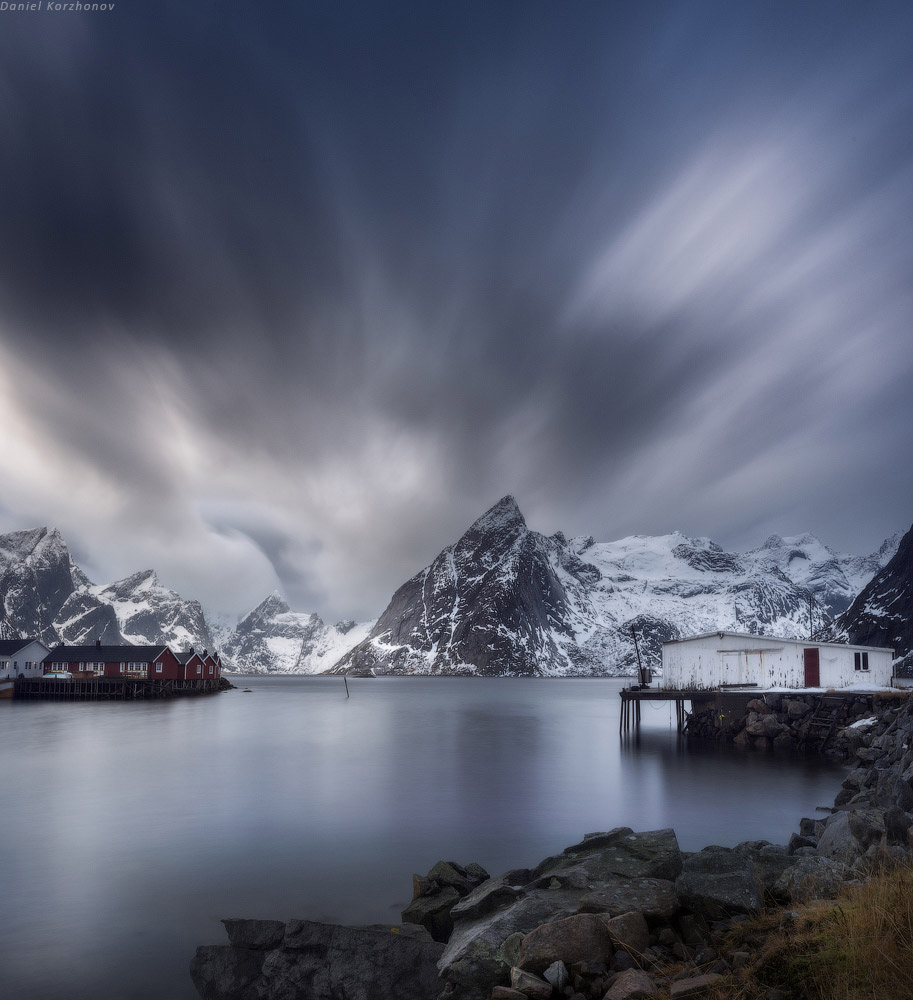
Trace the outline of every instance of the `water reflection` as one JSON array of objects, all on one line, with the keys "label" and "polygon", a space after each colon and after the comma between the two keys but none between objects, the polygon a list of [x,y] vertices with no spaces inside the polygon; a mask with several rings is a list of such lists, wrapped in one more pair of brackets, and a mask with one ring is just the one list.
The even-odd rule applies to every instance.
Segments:
[{"label": "water reflection", "polygon": [[191,1000],[195,995],[186,972],[195,945],[222,940],[221,916],[251,916],[367,922],[394,920],[410,898],[412,871],[425,872],[438,858],[480,862],[493,873],[538,861],[591,831],[625,825],[641,829],[674,826],[684,849],[748,839],[783,840],[817,804],[832,801],[843,771],[825,762],[732,751],[685,743],[675,734],[671,711],[645,712],[639,735],[618,738],[619,682],[599,680],[351,679],[349,700],[338,678],[250,678],[253,693],[161,704],[33,704],[0,706],[0,742],[19,763],[0,786],[4,848],[0,856],[0,996],[28,1000],[117,998]]}]

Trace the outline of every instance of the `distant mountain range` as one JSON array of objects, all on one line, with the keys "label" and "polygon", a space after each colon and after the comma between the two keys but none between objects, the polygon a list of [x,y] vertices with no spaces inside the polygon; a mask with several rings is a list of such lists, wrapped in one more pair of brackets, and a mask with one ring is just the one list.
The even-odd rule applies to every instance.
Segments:
[{"label": "distant mountain range", "polygon": [[901,537],[896,535],[867,558],[837,554],[811,535],[769,538],[761,547],[742,554],[730,553],[708,539],[681,535],[635,536],[608,543],[596,543],[592,537],[567,539],[560,532],[548,537],[529,529],[513,497],[507,496],[477,520],[455,544],[445,548],[431,564],[400,587],[368,636],[341,659],[333,672],[407,673],[536,674],[554,675],[631,673],[637,663],[632,630],[637,632],[641,653],[656,666],[662,640],[719,629],[797,637],[807,636],[835,613],[845,609],[868,579],[890,559]]},{"label": "distant mountain range", "polygon": [[[719,628],[799,637],[839,614],[835,630],[843,636],[861,634],[862,612],[850,619],[868,581],[874,584],[913,544],[898,533],[868,557],[837,554],[812,535],[771,536],[760,548],[731,554],[708,539],[681,535],[635,536],[611,543],[531,532],[512,496],[499,501],[424,569],[400,587],[377,622],[326,624],[317,614],[292,611],[276,592],[236,624],[205,615],[201,605],[163,586],[149,569],[107,586],[93,584],[70,556],[66,543],[55,529],[41,528],[0,535],[0,637],[38,636],[46,643],[167,643],[177,648],[220,648],[224,658],[245,672],[314,673],[322,672],[517,675],[630,674],[636,662],[631,628],[637,632],[641,654],[656,664],[663,639]],[[909,623],[911,552],[865,605],[874,620],[905,574],[907,602],[898,613]],[[913,643],[907,625],[906,649]]]}]

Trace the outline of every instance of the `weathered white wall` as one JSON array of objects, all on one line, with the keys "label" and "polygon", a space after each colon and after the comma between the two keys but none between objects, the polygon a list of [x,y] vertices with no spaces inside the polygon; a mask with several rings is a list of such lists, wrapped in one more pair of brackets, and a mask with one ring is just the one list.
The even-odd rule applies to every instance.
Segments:
[{"label": "weathered white wall", "polygon": [[[803,688],[805,684],[804,648],[818,648],[820,686],[839,688],[854,685],[890,686],[892,673],[892,653],[865,647],[824,644],[768,637],[715,634],[663,644],[663,689],[715,688],[721,685],[753,684],[766,689],[780,687]],[[864,649],[868,652],[869,668],[867,672],[855,670],[854,652]]]}]

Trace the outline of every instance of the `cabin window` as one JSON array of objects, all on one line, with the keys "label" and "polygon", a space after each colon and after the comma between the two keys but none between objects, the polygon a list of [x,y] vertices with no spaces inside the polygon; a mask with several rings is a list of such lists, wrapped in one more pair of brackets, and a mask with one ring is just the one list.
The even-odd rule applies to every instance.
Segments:
[{"label": "cabin window", "polygon": [[163,671],[163,666],[162,662],[156,662],[155,667],[156,674],[157,673],[162,673]]},{"label": "cabin window", "polygon": [[854,654],[854,666],[856,671],[869,671],[869,666],[868,653],[857,651]]},{"label": "cabin window", "polygon": [[201,673],[201,666],[197,664],[196,671],[198,674]]}]

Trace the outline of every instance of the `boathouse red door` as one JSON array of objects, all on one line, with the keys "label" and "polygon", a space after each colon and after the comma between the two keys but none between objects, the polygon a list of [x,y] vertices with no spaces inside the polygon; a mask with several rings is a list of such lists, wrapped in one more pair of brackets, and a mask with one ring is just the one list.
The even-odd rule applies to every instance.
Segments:
[{"label": "boathouse red door", "polygon": [[818,648],[806,648],[803,650],[804,656],[805,687],[816,687],[820,686],[819,658],[819,652]]}]

